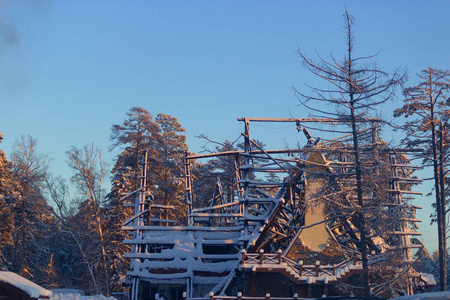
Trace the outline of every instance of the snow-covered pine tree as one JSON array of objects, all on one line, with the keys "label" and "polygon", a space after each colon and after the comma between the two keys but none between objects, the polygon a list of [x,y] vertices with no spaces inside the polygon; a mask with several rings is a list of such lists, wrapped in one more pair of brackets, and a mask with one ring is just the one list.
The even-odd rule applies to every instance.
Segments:
[{"label": "snow-covered pine tree", "polygon": [[154,195],[155,203],[161,204],[174,207],[174,209],[165,209],[163,218],[176,220],[180,223],[185,222],[186,216],[186,207],[184,201],[184,183],[183,179],[184,171],[184,162],[183,164],[184,151],[187,150],[186,140],[186,136],[182,134],[185,130],[178,121],[177,118],[170,115],[159,113],[155,119],[159,129],[158,133],[155,135],[154,148],[149,150],[148,157],[148,167],[147,178],[156,188],[150,190]]},{"label": "snow-covered pine tree", "polygon": [[436,212],[435,219],[438,225],[440,290],[446,291],[447,274],[446,259],[447,254],[446,247],[446,221],[447,205],[446,196],[447,190],[445,177],[447,172],[449,149],[450,144],[449,135],[450,126],[449,122],[450,114],[449,96],[450,88],[450,71],[446,71],[435,69],[429,67],[417,75],[422,81],[418,84],[404,89],[404,106],[394,111],[394,117],[403,116],[408,119],[401,127],[405,132],[406,136],[402,141],[406,148],[410,148],[424,151],[415,152],[416,157],[423,160],[423,166],[433,167],[433,174]]},{"label": "snow-covered pine tree", "polygon": [[[121,231],[121,227],[125,220],[133,215],[133,210],[129,207],[124,207],[123,201],[119,201],[123,196],[134,191],[139,187],[140,165],[140,158],[144,150],[146,150],[154,148],[153,141],[158,131],[158,127],[152,116],[146,109],[139,107],[132,107],[126,114],[126,118],[122,124],[116,124],[112,125],[110,138],[111,140],[110,151],[116,150],[120,151],[115,160],[111,176],[112,190],[106,195],[107,200],[106,207],[107,221],[106,228],[110,240],[108,244],[108,253],[113,254],[110,258],[111,286],[114,291],[119,291],[124,288],[121,284],[129,267],[129,261],[124,258],[124,254],[130,251],[130,247],[122,242],[129,236],[123,231]],[[146,184],[151,188],[151,181]]]},{"label": "snow-covered pine tree", "polygon": [[[181,134],[185,130],[174,116],[163,114],[158,114],[155,120],[148,111],[140,107],[133,107],[126,113],[127,117],[121,125],[113,125],[112,129],[110,150],[118,149],[122,151],[117,156],[112,172],[112,189],[107,198],[107,229],[111,239],[108,245],[108,253],[115,253],[111,258],[110,264],[113,284],[115,290],[120,290],[120,285],[122,278],[119,274],[125,274],[129,267],[129,262],[124,259],[124,254],[129,252],[129,248],[121,242],[126,238],[124,231],[119,230],[126,219],[132,216],[133,212],[130,208],[126,208],[119,200],[125,195],[136,190],[140,183],[140,161],[143,150],[148,151],[147,190],[154,195],[154,203],[175,206],[176,210],[171,211],[159,211],[157,218],[173,218],[182,222],[186,210],[183,202],[184,190],[182,179],[183,171],[183,152],[187,149],[185,136]],[[147,221],[152,216],[148,214]]]},{"label": "snow-covered pine tree", "polygon": [[[12,234],[14,231],[14,221],[10,206],[10,201],[14,196],[17,191],[17,187],[15,183],[12,179],[12,174],[11,170],[12,164],[7,158],[3,150],[0,150],[0,270],[7,270],[11,263],[9,259],[10,255],[6,255],[5,250],[11,250],[13,245],[13,239]],[[3,137],[1,131],[0,133],[0,144]]]}]

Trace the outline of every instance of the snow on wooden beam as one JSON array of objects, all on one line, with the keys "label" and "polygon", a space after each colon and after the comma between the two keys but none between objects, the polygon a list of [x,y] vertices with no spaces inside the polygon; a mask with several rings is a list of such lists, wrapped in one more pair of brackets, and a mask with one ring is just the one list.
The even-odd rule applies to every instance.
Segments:
[{"label": "snow on wooden beam", "polygon": [[193,209],[192,213],[195,213],[207,211],[211,211],[217,209],[219,209],[227,207],[239,205],[239,201],[234,201],[236,202],[232,202],[220,205],[213,206],[201,208]]},{"label": "snow on wooden beam", "polygon": [[[189,160],[194,159],[196,159],[213,157],[224,156],[241,155],[245,155],[245,151],[225,151],[223,152],[211,153],[194,155],[190,155],[185,158]],[[305,150],[303,149],[285,149],[283,150],[265,150],[263,151],[259,150],[255,150],[251,152],[252,156],[254,154],[283,154],[296,153],[305,152]],[[265,156],[263,156],[259,158],[263,158],[266,159],[269,157]]]},{"label": "snow on wooden beam", "polygon": [[[253,117],[242,117],[237,119],[238,121],[261,122],[301,122],[324,123],[348,123],[352,121],[348,118],[341,118],[337,119],[331,118],[273,118]],[[379,118],[365,118],[363,119],[357,119],[358,122],[378,122],[382,120]]]},{"label": "snow on wooden beam", "polygon": [[418,195],[423,195],[421,194],[423,193],[419,192],[404,190],[400,190],[388,189],[387,191],[391,193],[409,194]]},{"label": "snow on wooden beam", "polygon": [[398,235],[422,235],[421,233],[414,231],[391,231],[393,232],[388,232],[389,234]]},{"label": "snow on wooden beam", "polygon": [[240,232],[243,228],[239,226],[227,227],[217,227],[195,226],[152,226],[138,225],[136,226],[124,226],[121,230],[144,230],[158,232],[168,231],[179,232],[191,232],[189,231],[198,232]]},{"label": "snow on wooden beam", "polygon": [[203,217],[214,218],[218,218],[239,217],[243,217],[243,214],[239,213],[191,213],[191,217]]}]

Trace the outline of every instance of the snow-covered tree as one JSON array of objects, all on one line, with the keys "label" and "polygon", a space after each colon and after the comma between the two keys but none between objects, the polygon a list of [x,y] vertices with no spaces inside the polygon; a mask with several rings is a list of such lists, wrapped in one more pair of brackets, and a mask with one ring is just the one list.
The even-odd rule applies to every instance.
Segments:
[{"label": "snow-covered tree", "polygon": [[433,170],[434,189],[435,197],[436,221],[438,225],[439,256],[440,274],[440,288],[442,291],[446,290],[447,274],[446,259],[447,255],[446,248],[446,180],[450,142],[449,137],[450,123],[449,125],[450,112],[449,99],[448,97],[450,89],[450,71],[446,71],[430,68],[422,71],[418,76],[421,81],[418,85],[410,87],[404,89],[405,101],[403,108],[396,109],[393,116],[398,117],[403,116],[408,119],[401,128],[405,131],[406,137],[402,140],[406,147],[424,151],[415,152],[417,157],[422,159],[424,166],[431,166]]},{"label": "snow-covered tree", "polygon": [[147,189],[154,197],[154,203],[175,206],[176,210],[158,211],[157,218],[165,219],[170,218],[183,221],[185,209],[183,202],[184,188],[182,179],[183,171],[183,151],[187,149],[185,142],[184,129],[175,117],[159,113],[155,119],[146,109],[134,106],[127,114],[125,121],[120,125],[113,125],[112,129],[110,150],[117,149],[121,150],[117,157],[112,173],[112,189],[107,198],[107,227],[111,238],[108,245],[111,255],[110,268],[113,275],[111,279],[116,290],[120,288],[121,275],[127,271],[129,262],[124,259],[124,254],[130,251],[128,247],[121,242],[126,238],[125,233],[120,231],[121,226],[127,217],[132,217],[133,211],[129,208],[123,207],[123,202],[118,201],[125,195],[139,188],[141,171],[141,158],[144,151],[148,152]]},{"label": "snow-covered tree", "polygon": [[116,160],[115,166],[112,171],[113,175],[113,192],[118,195],[132,191],[139,187],[140,165],[140,159],[143,151],[153,149],[156,136],[160,130],[152,115],[145,109],[138,107],[133,107],[127,114],[127,118],[122,125],[113,125],[111,129],[111,139],[112,143],[109,150],[117,149],[121,150]]},{"label": "snow-covered tree", "polygon": [[[11,170],[12,164],[7,158],[3,150],[0,150],[0,269],[6,269],[10,265],[10,261],[4,254],[5,247],[11,248],[13,245],[13,239],[12,234],[14,231],[14,221],[12,211],[11,211],[8,199],[13,198],[15,193],[17,190],[17,186],[12,179],[12,174]],[[3,136],[0,132],[0,143],[3,138]]]},{"label": "snow-covered tree", "polygon": [[43,272],[51,254],[49,248],[48,242],[53,232],[53,220],[50,213],[50,208],[43,194],[44,183],[48,175],[47,170],[48,157],[37,152],[37,140],[29,136],[22,136],[15,142],[11,158],[13,163],[12,170],[13,179],[16,183],[18,187],[18,194],[12,199],[10,203],[14,216],[16,230],[13,233],[14,247],[10,250],[11,260],[13,264],[12,270],[20,273],[24,276],[33,276],[37,282],[44,276]]},{"label": "snow-covered tree", "polygon": [[[119,201],[121,197],[135,190],[139,187],[140,165],[141,156],[144,150],[148,150],[154,147],[153,142],[158,131],[158,127],[152,116],[146,109],[139,107],[133,107],[126,114],[127,118],[120,124],[112,125],[111,132],[111,143],[110,150],[120,150],[112,170],[112,189],[107,195],[106,216],[108,233],[110,240],[108,244],[108,253],[112,254],[110,258],[111,284],[114,290],[120,290],[122,281],[126,272],[129,268],[129,262],[124,258],[124,254],[130,251],[129,246],[122,243],[127,237],[126,233],[120,230],[123,223],[128,218],[132,216],[133,212],[131,208],[123,206],[123,201]],[[146,183],[151,188],[151,182]]]},{"label": "snow-covered tree", "polygon": [[185,130],[178,121],[176,117],[161,113],[156,116],[156,123],[158,126],[158,132],[155,136],[154,145],[149,152],[148,170],[147,175],[149,182],[154,186],[153,191],[155,201],[161,204],[174,207],[175,209],[171,210],[165,209],[164,216],[165,219],[175,219],[181,221],[185,218],[186,208],[184,202],[184,183],[183,179],[184,171],[183,156],[184,152],[187,148],[185,135],[182,134]]}]

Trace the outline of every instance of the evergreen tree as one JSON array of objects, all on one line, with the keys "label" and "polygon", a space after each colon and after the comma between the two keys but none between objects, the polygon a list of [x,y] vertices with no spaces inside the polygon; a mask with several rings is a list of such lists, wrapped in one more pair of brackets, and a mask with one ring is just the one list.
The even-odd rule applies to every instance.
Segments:
[{"label": "evergreen tree", "polygon": [[114,167],[112,171],[113,175],[113,192],[118,195],[132,191],[139,187],[140,165],[140,159],[143,151],[153,149],[156,137],[160,130],[158,125],[153,119],[152,115],[145,109],[138,107],[133,107],[127,114],[128,118],[124,121],[122,125],[113,125],[111,131],[111,139],[112,143],[109,150],[119,149],[123,151],[118,156]]},{"label": "evergreen tree", "polygon": [[128,246],[122,243],[127,234],[120,230],[125,220],[133,215],[133,211],[129,208],[124,207],[122,197],[138,189],[140,185],[141,157],[144,151],[148,152],[147,189],[153,196],[153,203],[171,206],[176,206],[175,210],[154,211],[148,218],[165,219],[172,218],[183,222],[185,209],[183,201],[184,187],[182,180],[183,170],[183,153],[187,148],[185,141],[185,136],[181,134],[184,130],[176,118],[165,114],[158,114],[155,120],[147,110],[139,107],[133,107],[127,114],[126,120],[120,125],[113,125],[112,129],[110,150],[117,149],[122,150],[117,157],[112,172],[112,190],[107,196],[106,218],[107,222],[106,226],[110,239],[107,246],[110,260],[111,282],[115,290],[121,290],[120,284],[129,266],[129,262],[124,259],[124,254],[130,251]]},{"label": "evergreen tree", "polygon": [[448,121],[450,117],[450,110],[448,94],[450,90],[450,71],[446,71],[430,68],[422,71],[418,76],[422,81],[418,85],[404,89],[405,103],[403,107],[395,110],[394,115],[396,117],[404,116],[409,119],[401,128],[407,133],[406,138],[402,141],[407,148],[419,149],[416,156],[422,159],[425,166],[432,166],[433,170],[433,174],[435,198],[436,220],[438,225],[438,229],[440,277],[440,289],[445,292],[447,279],[446,246],[446,185],[445,181],[447,164],[447,158],[450,153],[448,148],[450,144],[448,132],[450,128]]},{"label": "evergreen tree", "polygon": [[[121,151],[115,160],[114,166],[112,170],[112,188],[107,197],[106,212],[107,228],[110,239],[108,245],[108,253],[110,253],[111,283],[113,290],[118,291],[122,290],[121,283],[125,276],[123,275],[129,270],[129,262],[124,258],[124,254],[130,251],[130,247],[122,242],[128,237],[126,233],[120,229],[125,220],[133,215],[133,210],[129,207],[124,207],[124,200],[120,201],[123,196],[134,191],[139,187],[140,165],[140,159],[144,150],[152,149],[155,137],[159,130],[157,125],[152,116],[148,111],[140,107],[133,107],[126,113],[127,117],[122,124],[116,124],[111,127],[111,142],[110,151],[117,149]],[[151,182],[146,183],[151,187]]]},{"label": "evergreen tree", "polygon": [[164,216],[165,219],[175,219],[181,222],[186,218],[186,207],[184,203],[184,184],[183,179],[184,171],[183,156],[184,152],[187,148],[185,135],[180,134],[185,130],[178,121],[176,117],[159,113],[156,118],[156,122],[160,129],[154,142],[154,146],[149,153],[149,160],[148,165],[149,169],[147,173],[148,179],[155,188],[153,189],[155,202],[168,206],[175,206],[174,210],[165,209]]},{"label": "evergreen tree", "polygon": [[[15,229],[13,215],[9,204],[17,191],[17,187],[15,183],[12,179],[12,172],[11,170],[12,164],[6,157],[5,153],[0,149],[0,270],[4,269],[6,270],[10,265],[10,258],[5,257],[5,249],[11,249],[13,245],[13,239],[12,234]],[[3,136],[0,132],[0,143],[3,138]]]}]

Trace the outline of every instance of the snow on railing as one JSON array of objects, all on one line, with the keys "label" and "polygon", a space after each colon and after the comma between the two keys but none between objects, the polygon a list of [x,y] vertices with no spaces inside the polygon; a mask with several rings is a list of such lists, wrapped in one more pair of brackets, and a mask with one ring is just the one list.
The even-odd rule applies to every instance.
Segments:
[{"label": "snow on railing", "polygon": [[304,265],[302,260],[296,262],[282,255],[282,251],[280,250],[275,254],[265,254],[262,248],[259,253],[247,253],[244,249],[241,251],[242,259],[242,266],[243,268],[256,265],[262,267],[272,267],[275,265],[279,265],[295,272],[299,277],[319,277],[326,276],[324,277],[335,276],[341,276],[348,272],[351,269],[357,269],[360,264],[355,254],[353,258],[345,260],[338,264],[332,265],[322,265],[320,261],[316,261],[315,265]]},{"label": "snow on railing", "polygon": [[183,300],[296,300],[309,299],[307,298],[299,298],[297,293],[296,293],[291,297],[271,297],[270,293],[268,293],[263,297],[255,297],[243,296],[241,292],[238,292],[236,296],[215,295],[213,292],[210,292],[208,296],[203,297],[191,298],[187,298],[187,293],[183,291]]}]

